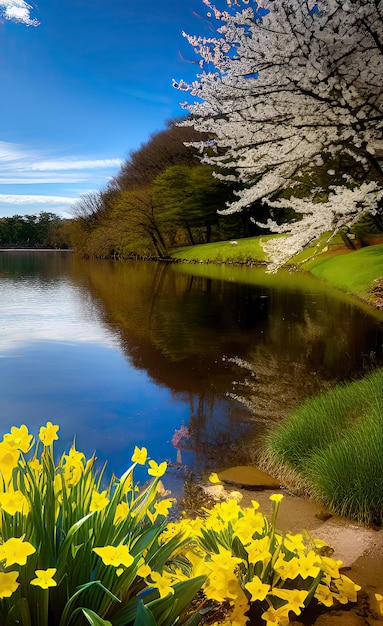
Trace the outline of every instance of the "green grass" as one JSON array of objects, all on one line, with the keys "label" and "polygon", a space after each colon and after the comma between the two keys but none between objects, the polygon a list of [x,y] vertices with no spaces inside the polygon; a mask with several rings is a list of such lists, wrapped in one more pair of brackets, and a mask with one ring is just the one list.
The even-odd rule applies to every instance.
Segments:
[{"label": "green grass", "polygon": [[197,245],[180,248],[173,250],[171,254],[172,258],[190,262],[241,263],[265,263],[265,254],[262,247],[261,242],[275,237],[275,235],[270,236],[237,239],[235,244],[228,241],[224,241],[206,244]]},{"label": "green grass", "polygon": [[379,369],[361,380],[337,387],[330,391],[310,399],[289,414],[285,421],[268,435],[264,448],[262,466],[280,477],[294,476],[296,484],[303,486],[306,492],[330,510],[360,522],[382,524],[383,517],[383,370]]},{"label": "green grass", "polygon": [[309,272],[338,288],[355,294],[361,297],[366,297],[375,279],[383,277],[383,244],[379,244],[360,249],[347,254],[325,258],[318,257],[311,261],[307,262],[304,266]]},{"label": "green grass", "polygon": [[[291,260],[288,265],[295,266],[299,265],[306,271],[336,288],[364,299],[368,298],[368,294],[375,280],[383,277],[383,244],[372,245],[355,251],[349,251],[338,234],[326,245],[327,236],[323,235],[319,242],[312,242],[298,255]],[[261,243],[280,235],[269,235],[271,236],[245,238],[236,240],[236,243],[225,241],[179,248],[172,251],[171,257],[178,260],[192,263],[241,264],[266,264],[266,257]],[[326,251],[325,255],[320,253],[324,248]]]}]

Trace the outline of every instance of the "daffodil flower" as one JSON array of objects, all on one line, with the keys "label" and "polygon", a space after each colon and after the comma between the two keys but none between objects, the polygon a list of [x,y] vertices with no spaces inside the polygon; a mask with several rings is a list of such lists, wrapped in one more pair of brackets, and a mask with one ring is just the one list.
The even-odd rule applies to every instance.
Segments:
[{"label": "daffodil flower", "polygon": [[108,546],[96,548],[92,549],[102,560],[105,565],[111,565],[115,567],[122,565],[126,567],[130,567],[134,560],[133,556],[130,554],[128,546],[121,544],[118,546]]},{"label": "daffodil flower", "polygon": [[130,508],[127,502],[121,502],[117,505],[114,518],[114,524],[116,524],[122,521],[127,518],[128,514],[129,514]]},{"label": "daffodil flower", "polygon": [[4,442],[0,442],[0,473],[4,479],[7,484],[12,476],[13,469],[16,468],[20,457],[20,450],[11,446],[8,442],[2,441]]},{"label": "daffodil flower", "polygon": [[59,439],[57,433],[59,429],[59,425],[53,425],[52,422],[48,421],[45,427],[43,425],[40,429],[39,434],[39,438],[43,445],[47,446],[51,445],[54,441]]},{"label": "daffodil flower", "polygon": [[106,490],[105,490],[100,493],[95,490],[92,492],[92,496],[90,506],[90,512],[103,510],[106,507],[109,502],[109,500],[106,496]]},{"label": "daffodil flower", "polygon": [[305,607],[304,602],[307,598],[308,592],[307,590],[289,589],[276,589],[274,588],[271,593],[275,596],[284,600],[288,603],[289,610],[293,611],[296,615],[300,615],[302,609]]},{"label": "daffodil flower", "polygon": [[216,484],[221,482],[217,473],[216,472],[212,472],[209,476],[209,481],[214,484]]},{"label": "daffodil flower", "polygon": [[29,511],[29,504],[27,499],[21,491],[17,490],[15,491],[11,491],[0,493],[0,507],[10,515],[14,515],[18,512],[24,515],[27,515]]},{"label": "daffodil flower", "polygon": [[30,584],[32,585],[41,587],[43,589],[47,589],[50,587],[57,586],[57,582],[53,578],[53,577],[57,570],[54,568],[49,568],[46,570],[35,570],[36,578],[31,580]]},{"label": "daffodil flower", "polygon": [[266,597],[270,590],[270,585],[263,583],[258,576],[254,576],[254,578],[250,581],[244,585],[247,591],[250,593],[252,602],[257,600],[263,601]]},{"label": "daffodil flower", "polygon": [[158,515],[162,515],[165,516],[167,515],[175,500],[174,498],[167,498],[155,503],[154,506],[155,510]]},{"label": "daffodil flower", "polygon": [[383,597],[381,594],[375,593],[375,599],[377,600],[379,607],[379,609],[382,616],[383,614]]},{"label": "daffodil flower", "polygon": [[146,463],[147,455],[147,450],[144,446],[140,449],[137,445],[136,447],[135,445],[134,452],[131,458],[132,462],[136,463],[140,465],[144,465]]},{"label": "daffodil flower", "polygon": [[153,460],[149,460],[149,465],[148,474],[154,477],[160,477],[164,475],[166,471],[167,467],[167,463],[165,461],[163,462],[159,465]]},{"label": "daffodil flower", "polygon": [[170,580],[166,577],[155,571],[151,571],[150,578],[148,583],[151,587],[156,588],[159,592],[161,599],[171,594],[173,595],[175,592],[173,588],[170,584]]},{"label": "daffodil flower", "polygon": [[33,436],[29,434],[27,426],[23,424],[19,427],[12,426],[10,433],[6,433],[3,437],[3,441],[7,443],[12,447],[17,449],[26,454],[30,449],[33,443]]},{"label": "daffodil flower", "polygon": [[0,598],[10,597],[19,586],[19,582],[16,582],[17,578],[18,578],[19,572],[14,571],[6,573],[0,572]]},{"label": "daffodil flower", "polygon": [[36,552],[35,547],[30,543],[20,538],[11,537],[11,538],[1,545],[0,546],[0,560],[6,560],[6,568],[13,564],[26,565],[27,557]]}]

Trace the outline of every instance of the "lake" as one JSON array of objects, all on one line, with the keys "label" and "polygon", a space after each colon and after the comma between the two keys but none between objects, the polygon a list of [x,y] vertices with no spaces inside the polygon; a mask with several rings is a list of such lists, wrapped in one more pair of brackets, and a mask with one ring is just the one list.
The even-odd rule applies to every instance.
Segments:
[{"label": "lake", "polygon": [[[265,429],[284,416],[288,408],[334,383],[358,377],[382,363],[383,317],[303,273],[266,274],[263,268],[250,267],[101,260],[83,260],[66,251],[0,251],[0,342],[1,432],[24,422],[35,435],[47,420],[60,425],[59,451],[68,449],[75,434],[78,449],[89,455],[96,449],[100,464],[108,460],[108,469],[120,475],[129,464],[134,445],[146,446],[152,459],[176,461],[176,449],[170,443],[175,430],[187,425],[191,434],[182,453],[182,463],[193,473],[254,462]],[[165,484],[177,493],[182,489],[182,477],[171,469]]]}]

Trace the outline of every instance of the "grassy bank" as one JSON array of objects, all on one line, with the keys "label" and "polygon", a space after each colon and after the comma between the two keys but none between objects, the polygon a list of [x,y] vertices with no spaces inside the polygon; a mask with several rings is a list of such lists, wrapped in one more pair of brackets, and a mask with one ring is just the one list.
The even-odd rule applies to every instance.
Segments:
[{"label": "grassy bank", "polygon": [[294,488],[298,487],[314,498],[331,511],[361,522],[381,524],[383,520],[383,439],[381,435],[383,427],[383,370],[379,369],[362,380],[337,387],[326,393],[310,399],[290,413],[284,422],[270,433],[265,443],[262,466]]},{"label": "grassy bank", "polygon": [[316,276],[330,283],[334,286],[345,291],[353,293],[363,298],[367,297],[370,289],[376,279],[383,278],[383,244],[379,244],[360,249],[347,254],[328,257],[319,257],[306,263],[303,267]]},{"label": "grassy bank", "polygon": [[[315,242],[309,246],[297,257],[291,260],[291,266],[301,264],[302,269],[311,273],[322,280],[341,290],[375,304],[371,292],[375,282],[383,277],[383,244],[378,244],[365,247],[358,250],[350,251],[338,234],[332,241],[326,252],[311,258],[318,248]],[[261,242],[276,236],[256,237],[198,245],[177,249],[172,252],[172,258],[182,261],[196,263],[209,263],[266,264],[266,259]]]}]

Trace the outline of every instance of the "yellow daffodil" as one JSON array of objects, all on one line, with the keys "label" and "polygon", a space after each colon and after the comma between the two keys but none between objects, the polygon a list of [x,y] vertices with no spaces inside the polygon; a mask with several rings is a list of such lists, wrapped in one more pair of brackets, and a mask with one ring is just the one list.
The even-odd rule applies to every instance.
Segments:
[{"label": "yellow daffodil", "polygon": [[327,607],[331,607],[334,603],[334,596],[330,589],[327,585],[321,584],[319,584],[316,589],[314,595],[315,598],[322,604]]},{"label": "yellow daffodil", "polygon": [[216,484],[221,482],[219,478],[217,473],[213,472],[209,475],[209,480],[212,484]]},{"label": "yellow daffodil", "polygon": [[379,608],[380,614],[383,615],[383,597],[381,594],[375,593],[375,599],[377,600]]},{"label": "yellow daffodil", "polygon": [[262,533],[264,526],[265,522],[265,518],[262,514],[250,509],[249,514],[245,514],[237,519],[232,521],[234,536],[238,537],[244,546],[251,542],[255,533]]},{"label": "yellow daffodil", "polygon": [[320,571],[320,557],[312,550],[310,550],[307,555],[301,555],[299,559],[299,573],[302,578],[305,579],[308,577],[316,578]]},{"label": "yellow daffodil", "polygon": [[270,552],[269,547],[270,540],[268,534],[266,536],[260,539],[253,540],[250,545],[246,546],[246,550],[248,554],[248,559],[250,563],[267,562],[271,559],[272,556]]},{"label": "yellow daffodil", "polygon": [[342,604],[346,604],[350,601],[355,603],[357,600],[357,592],[362,588],[356,584],[350,579],[346,575],[341,575],[341,577],[335,581],[338,592],[336,596],[337,600]]},{"label": "yellow daffodil", "polygon": [[248,582],[244,585],[247,591],[250,593],[252,601],[263,601],[270,590],[270,585],[263,583],[258,576],[254,576],[252,580]]},{"label": "yellow daffodil", "polygon": [[121,502],[117,505],[114,518],[114,524],[116,524],[126,519],[128,515],[130,510],[129,506],[127,502]]},{"label": "yellow daffodil", "polygon": [[280,503],[284,497],[283,494],[278,493],[280,494],[275,494],[271,495],[269,499],[273,502],[278,503]]},{"label": "yellow daffodil", "polygon": [[43,466],[40,461],[36,458],[34,458],[30,460],[29,459],[28,464],[29,468],[34,472],[37,473],[41,472],[43,468]]},{"label": "yellow daffodil", "polygon": [[7,484],[12,476],[13,469],[17,467],[20,455],[19,449],[12,447],[8,442],[0,442],[0,473]]},{"label": "yellow daffodil", "polygon": [[41,442],[42,442],[44,446],[50,446],[54,441],[59,439],[57,433],[59,429],[59,425],[53,425],[52,422],[48,421],[45,427],[43,425],[40,429],[39,434],[39,438]]},{"label": "yellow daffodil", "polygon": [[284,540],[284,544],[287,550],[298,553],[304,552],[306,548],[303,538],[303,534],[298,534],[294,535],[287,533]]},{"label": "yellow daffodil", "polygon": [[122,565],[126,567],[130,567],[134,560],[133,556],[130,554],[128,546],[121,544],[118,546],[108,546],[96,548],[92,549],[102,560],[105,565],[111,565],[115,567]]},{"label": "yellow daffodil", "polygon": [[151,573],[152,570],[151,570],[150,566],[145,563],[144,563],[140,565],[137,570],[137,575],[143,578],[144,578],[148,577]]},{"label": "yellow daffodil", "polygon": [[281,599],[286,601],[290,610],[294,612],[296,615],[300,615],[302,609],[305,607],[304,602],[307,598],[308,592],[307,590],[303,590],[293,589],[294,590],[286,589],[278,589],[274,588],[271,593]]},{"label": "yellow daffodil", "polygon": [[166,471],[167,467],[167,463],[165,461],[158,465],[154,460],[149,460],[149,465],[148,474],[154,477],[160,477],[164,475]]},{"label": "yellow daffodil", "polygon": [[231,499],[226,502],[222,502],[219,507],[219,516],[224,522],[228,522],[232,521],[237,520],[241,511],[241,508],[236,500]]},{"label": "yellow daffodil", "polygon": [[150,578],[148,583],[151,587],[156,588],[159,592],[161,599],[171,594],[173,595],[175,593],[173,588],[170,584],[171,581],[166,577],[155,571],[151,571]]},{"label": "yellow daffodil", "polygon": [[236,601],[239,595],[242,591],[235,573],[223,568],[217,568],[211,571],[203,588],[206,597],[220,603],[225,603],[228,599]]},{"label": "yellow daffodil", "polygon": [[16,582],[17,578],[18,578],[19,572],[12,571],[7,573],[0,572],[0,598],[5,598],[10,597],[19,586],[19,582]]},{"label": "yellow daffodil", "polygon": [[12,447],[17,449],[26,454],[30,449],[33,443],[33,436],[29,434],[28,429],[26,425],[22,425],[18,427],[13,426],[10,433],[4,434],[3,441]]},{"label": "yellow daffodil", "polygon": [[11,537],[11,538],[1,545],[0,546],[0,560],[6,560],[6,568],[13,564],[26,565],[27,557],[37,551],[32,544],[20,538]]},{"label": "yellow daffodil", "polygon": [[144,465],[146,463],[147,455],[147,449],[143,446],[141,449],[137,446],[135,446],[133,454],[131,458],[132,462],[136,463],[140,465]]},{"label": "yellow daffodil", "polygon": [[234,571],[235,566],[242,562],[242,559],[233,555],[231,551],[219,545],[219,553],[213,553],[211,556],[212,567],[214,570],[217,566],[225,570],[230,570]]},{"label": "yellow daffodil", "polygon": [[339,578],[340,576],[339,569],[342,565],[343,562],[340,560],[335,560],[329,557],[326,557],[322,556],[321,558],[321,562],[323,570],[327,573],[333,578]]},{"label": "yellow daffodil", "polygon": [[91,501],[90,506],[90,512],[99,511],[103,510],[108,505],[109,501],[109,500],[106,496],[106,490],[105,490],[100,493],[95,490],[92,493]]},{"label": "yellow daffodil", "polygon": [[172,498],[167,498],[155,503],[154,506],[155,509],[157,514],[160,515],[166,516],[176,499]]},{"label": "yellow daffodil", "polygon": [[287,626],[290,622],[288,614],[289,612],[289,608],[288,604],[283,606],[276,609],[271,606],[264,612],[261,616],[265,622],[266,626]]},{"label": "yellow daffodil", "polygon": [[290,579],[292,580],[296,578],[300,573],[300,563],[298,558],[294,557],[289,560],[285,560],[281,554],[280,554],[275,562],[274,567],[275,570],[282,580]]},{"label": "yellow daffodil", "polygon": [[18,512],[24,515],[27,515],[29,511],[29,504],[27,499],[21,491],[17,490],[15,491],[11,491],[0,493],[0,508],[10,515],[14,515]]},{"label": "yellow daffodil", "polygon": [[36,578],[31,581],[30,585],[38,586],[43,589],[47,589],[50,587],[57,586],[57,582],[53,578],[57,570],[54,568],[49,568],[46,570],[35,570]]}]

